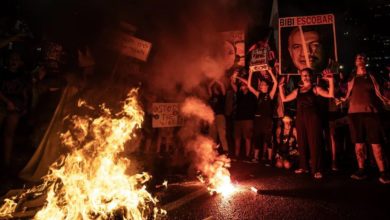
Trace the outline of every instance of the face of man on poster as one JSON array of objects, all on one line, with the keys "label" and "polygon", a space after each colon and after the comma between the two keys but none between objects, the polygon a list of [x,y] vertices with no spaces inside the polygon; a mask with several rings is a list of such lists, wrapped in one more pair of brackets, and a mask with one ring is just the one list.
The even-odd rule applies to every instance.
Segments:
[{"label": "face of man on poster", "polygon": [[301,70],[309,67],[317,75],[327,68],[333,68],[332,64],[337,64],[337,50],[334,17],[332,14],[326,14],[324,15],[316,15],[292,17],[279,18],[279,70],[280,74],[300,74]]},{"label": "face of man on poster", "polygon": [[315,72],[319,71],[323,68],[326,63],[326,61],[324,53],[323,46],[320,41],[320,36],[318,32],[314,31],[303,32],[303,40],[301,34],[298,28],[295,28],[291,33],[288,39],[288,48],[290,56],[294,65],[299,71],[305,68],[312,68]]},{"label": "face of man on poster", "polygon": [[223,65],[225,70],[232,68],[236,61],[236,49],[232,42],[226,41],[225,40],[224,44]]}]

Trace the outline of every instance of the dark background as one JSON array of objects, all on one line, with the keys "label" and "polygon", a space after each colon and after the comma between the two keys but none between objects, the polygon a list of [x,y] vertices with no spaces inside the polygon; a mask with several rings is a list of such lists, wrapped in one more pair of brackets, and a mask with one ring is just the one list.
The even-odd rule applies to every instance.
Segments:
[{"label": "dark background", "polygon": [[[2,0],[1,5],[1,17],[7,16],[20,17],[29,25],[36,37],[54,40],[61,42],[68,48],[78,48],[83,45],[102,44],[100,39],[103,28],[115,26],[121,20],[137,26],[136,35],[145,40],[153,43],[152,57],[164,42],[160,41],[162,34],[168,33],[177,38],[177,41],[183,40],[188,28],[200,28],[206,23],[219,31],[241,29],[245,29],[247,33],[246,40],[246,46],[248,47],[270,33],[272,29],[269,25],[272,4],[271,0],[264,1],[250,0],[219,0],[210,2],[205,0],[190,1],[170,0],[165,1],[153,0],[59,0]],[[366,0],[316,1],[300,0],[296,1],[278,0],[278,6],[279,17],[298,16],[333,13],[336,19],[336,30],[339,59],[345,70],[348,74],[352,69],[354,55],[362,50],[368,54],[371,68],[379,77],[386,76],[385,66],[390,64],[390,30],[386,24],[390,17],[390,2],[383,0]],[[272,39],[270,43],[275,43]]]}]

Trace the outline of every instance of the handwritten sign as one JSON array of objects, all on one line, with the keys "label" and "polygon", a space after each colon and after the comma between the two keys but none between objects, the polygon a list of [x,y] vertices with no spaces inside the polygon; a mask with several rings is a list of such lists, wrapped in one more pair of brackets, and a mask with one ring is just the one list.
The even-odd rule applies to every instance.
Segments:
[{"label": "handwritten sign", "polygon": [[180,104],[178,103],[153,103],[152,108],[152,112],[153,116],[152,125],[153,128],[162,127],[173,127],[182,126],[183,124],[183,119],[180,114]]},{"label": "handwritten sign", "polygon": [[253,71],[258,71],[266,69],[267,67],[268,56],[267,56],[269,51],[268,50],[266,47],[255,48],[251,53],[250,68]]},{"label": "handwritten sign", "polygon": [[125,35],[122,39],[122,54],[139,59],[139,60],[146,61],[148,56],[151,49],[152,44],[146,41],[137,38],[130,35]]}]

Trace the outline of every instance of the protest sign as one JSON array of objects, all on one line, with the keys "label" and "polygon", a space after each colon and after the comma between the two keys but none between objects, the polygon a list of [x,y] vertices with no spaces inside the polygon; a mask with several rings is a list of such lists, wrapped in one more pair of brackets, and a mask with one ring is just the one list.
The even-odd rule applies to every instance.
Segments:
[{"label": "protest sign", "polygon": [[139,60],[146,61],[148,56],[151,49],[152,44],[146,41],[142,40],[130,35],[124,34],[123,33],[122,42],[122,54],[139,59]]},{"label": "protest sign", "polygon": [[[226,68],[226,69],[231,68],[235,61],[240,66],[245,66],[245,32],[242,30],[237,30],[235,31],[231,31],[221,32],[222,38],[226,42],[225,45],[226,54],[231,54],[231,56],[226,56],[227,61],[229,64]],[[230,53],[229,50],[235,51],[233,52],[235,53]],[[238,58],[236,61],[236,57]],[[233,62],[230,61],[233,60]]]},{"label": "protest sign", "polygon": [[153,119],[152,120],[152,126],[153,128],[164,127],[173,127],[182,126],[183,124],[183,119],[180,114],[180,104],[178,103],[153,103],[152,108]]},{"label": "protest sign", "polygon": [[269,51],[267,47],[262,47],[252,50],[251,52],[250,65],[249,63],[250,70],[254,72],[263,70],[267,69],[268,63],[268,55]]},{"label": "protest sign", "polygon": [[328,65],[330,60],[337,62],[337,51],[335,29],[335,20],[333,14],[326,14],[322,15],[305,16],[295,17],[291,17],[279,18],[279,73],[284,74],[298,74],[299,71],[305,68],[311,68],[316,73],[322,72]]}]

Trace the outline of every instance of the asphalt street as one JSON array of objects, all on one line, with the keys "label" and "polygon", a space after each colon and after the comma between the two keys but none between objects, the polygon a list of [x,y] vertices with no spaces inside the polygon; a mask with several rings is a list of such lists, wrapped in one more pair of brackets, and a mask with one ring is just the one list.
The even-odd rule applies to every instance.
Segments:
[{"label": "asphalt street", "polygon": [[[187,170],[188,166],[170,166],[172,159],[152,156],[136,155],[133,159],[137,161],[139,168],[152,174],[153,178],[148,185],[148,190],[159,199],[158,206],[167,210],[168,214],[163,219],[224,219],[390,219],[389,199],[390,195],[390,185],[383,185],[378,180],[378,172],[374,169],[370,170],[370,179],[360,181],[348,178],[355,167],[351,166],[343,169],[339,172],[325,171],[323,179],[317,180],[308,174],[296,174],[291,170],[286,170],[273,167],[267,167],[262,163],[257,164],[240,162],[234,162],[230,169],[232,182],[237,190],[227,198],[220,195],[210,195],[205,186],[201,183]],[[22,188],[26,183],[11,176],[3,179],[0,187],[2,195],[10,189]],[[168,188],[160,186],[164,180],[168,181]],[[258,192],[251,191],[251,187],[257,188]]]},{"label": "asphalt street", "polygon": [[[226,198],[221,195],[210,195],[202,184],[197,185],[193,182],[184,181],[180,184],[170,184],[161,199],[162,207],[168,207],[168,219],[202,219],[214,217],[216,219],[390,219],[389,203],[390,186],[381,184],[378,180],[376,171],[371,171],[369,180],[358,181],[349,178],[349,171],[342,171],[335,173],[328,171],[321,180],[316,180],[308,174],[296,174],[289,170],[285,170],[272,167],[266,167],[262,164],[251,164],[239,162],[232,164],[231,173],[233,182],[236,187],[236,192]],[[257,193],[250,190],[250,186],[259,189]],[[191,200],[182,202],[183,198],[191,198]]]}]

